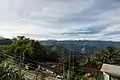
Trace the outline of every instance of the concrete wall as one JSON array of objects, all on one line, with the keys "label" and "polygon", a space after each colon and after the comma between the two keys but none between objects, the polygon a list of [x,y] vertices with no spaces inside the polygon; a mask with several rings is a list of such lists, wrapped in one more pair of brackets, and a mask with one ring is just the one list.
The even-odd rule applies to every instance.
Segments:
[{"label": "concrete wall", "polygon": [[105,80],[120,80],[120,78],[118,77],[112,76],[104,72],[103,71],[104,79]]},{"label": "concrete wall", "polygon": [[110,77],[107,73],[103,72],[104,80],[110,80]]}]

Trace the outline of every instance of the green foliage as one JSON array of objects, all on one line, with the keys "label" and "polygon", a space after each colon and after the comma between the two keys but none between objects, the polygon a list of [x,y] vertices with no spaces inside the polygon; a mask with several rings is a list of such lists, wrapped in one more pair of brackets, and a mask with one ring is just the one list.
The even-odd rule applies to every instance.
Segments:
[{"label": "green foliage", "polygon": [[[68,51],[69,53],[68,49],[65,48],[60,46],[54,45],[50,46],[45,46],[45,48],[47,52],[47,57],[46,55],[47,59],[49,59],[51,61],[57,61],[61,62],[65,61],[65,60],[68,55]],[[63,57],[64,55],[64,59]]]},{"label": "green foliage", "polygon": [[103,51],[103,61],[102,59],[103,63],[114,64],[119,64],[120,65],[119,61],[120,63],[120,57],[119,59],[120,55],[120,51],[110,46],[106,48],[107,49]]},{"label": "green foliage", "polygon": [[15,69],[11,67],[5,62],[7,61],[5,61],[1,63],[0,66],[0,80],[25,80],[23,75],[21,74],[19,70],[17,71],[18,70],[13,70]]},{"label": "green foliage", "polygon": [[23,36],[18,36],[17,38],[13,38],[12,40],[12,44],[8,45],[2,47],[2,50],[3,52],[12,56],[19,56],[23,57],[23,53],[24,55],[24,57],[28,59],[39,61],[56,61],[58,57],[58,53],[56,47],[52,47],[52,49],[50,51],[45,48],[47,47],[45,47],[42,45],[41,45],[39,41],[36,41],[29,38],[27,38]]},{"label": "green foliage", "polygon": [[56,46],[54,46],[53,48],[52,46],[52,50],[50,54],[51,58],[53,61],[57,61],[58,55]]},{"label": "green foliage", "polygon": [[116,49],[110,46],[107,47],[107,48],[100,53],[94,53],[90,54],[87,56],[81,59],[80,62],[79,66],[83,67],[82,66],[88,67],[95,68],[96,68],[100,69],[103,63],[111,64],[115,64],[120,65],[120,57],[119,59],[120,55],[119,50]]},{"label": "green foliage", "polygon": [[99,76],[94,74],[93,77],[95,80],[104,80],[104,76],[103,75]]}]

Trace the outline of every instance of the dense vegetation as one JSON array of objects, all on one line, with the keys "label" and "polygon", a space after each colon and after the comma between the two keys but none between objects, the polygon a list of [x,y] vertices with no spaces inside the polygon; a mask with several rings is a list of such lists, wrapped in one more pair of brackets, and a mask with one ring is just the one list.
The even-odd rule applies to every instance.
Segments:
[{"label": "dense vegetation", "polygon": [[[88,68],[100,70],[102,66],[103,63],[116,65],[120,65],[120,50],[117,49],[113,47],[109,46],[107,48],[99,53],[90,53],[82,58],[78,60],[78,65],[76,67],[76,71],[75,69],[74,74],[72,78],[70,79],[75,78],[72,80],[79,80],[83,77],[80,76],[84,74],[81,70],[82,67],[88,67]],[[104,80],[100,78],[101,79],[95,79],[98,80]],[[98,74],[97,78],[100,77]],[[95,75],[97,74],[92,74]]]},{"label": "dense vegetation", "polygon": [[21,74],[21,70],[16,70],[12,67],[10,67],[10,65],[5,61],[4,61],[0,63],[0,80],[25,80],[25,79],[22,73]]},{"label": "dense vegetation", "polygon": [[100,69],[103,63],[112,64],[116,65],[120,65],[120,50],[117,49],[113,47],[109,46],[106,48],[106,49],[98,53],[93,53],[89,54],[81,59],[80,61],[80,65],[78,66],[83,66],[96,68]]},{"label": "dense vegetation", "polygon": [[12,39],[12,43],[10,45],[6,45],[2,48],[2,52],[12,56],[19,56],[29,59],[39,61],[57,61],[58,57],[58,54],[56,50],[56,46],[55,48],[54,46],[49,49],[49,52],[48,49],[44,46],[42,45],[37,41],[27,38],[26,38],[23,36],[19,36],[16,38]]},{"label": "dense vegetation", "polygon": [[[64,62],[65,64],[69,64],[70,57],[68,56],[70,52],[72,55],[71,51],[63,47],[54,45],[49,46],[45,46],[41,45],[39,41],[37,41],[27,38],[23,36],[19,36],[16,38],[12,39],[12,43],[9,45],[2,46],[1,51],[5,54],[10,55],[16,57],[16,60],[20,59],[18,58],[23,58],[23,56],[26,62],[27,60],[25,59],[32,60],[42,62]],[[70,79],[71,80],[80,80],[84,74],[82,73],[80,69],[83,67],[85,67],[94,68],[99,70],[101,67],[103,63],[118,65],[120,65],[120,50],[115,48],[111,46],[107,46],[109,47],[106,47],[106,49],[99,52],[88,53],[87,55],[81,57],[77,57],[77,59],[75,55],[73,55],[74,57],[74,60],[72,56],[70,61],[71,62],[70,66],[74,66],[75,68],[74,70],[70,70],[71,74],[72,75],[68,75],[71,76]],[[0,67],[1,72],[0,76],[2,77],[4,75],[8,73],[6,72],[9,68]],[[67,72],[65,76],[67,77],[68,73]],[[13,75],[18,75],[18,73],[17,73]],[[72,64],[73,62],[74,64],[74,65]],[[20,73],[19,75],[21,75]]]}]

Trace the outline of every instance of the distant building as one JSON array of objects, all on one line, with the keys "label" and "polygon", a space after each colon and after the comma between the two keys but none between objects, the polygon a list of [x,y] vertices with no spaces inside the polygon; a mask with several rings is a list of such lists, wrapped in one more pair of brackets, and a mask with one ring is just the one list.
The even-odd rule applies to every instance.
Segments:
[{"label": "distant building", "polygon": [[113,65],[107,64],[103,64],[101,70],[102,72],[103,70],[104,80],[120,80],[120,66]]}]

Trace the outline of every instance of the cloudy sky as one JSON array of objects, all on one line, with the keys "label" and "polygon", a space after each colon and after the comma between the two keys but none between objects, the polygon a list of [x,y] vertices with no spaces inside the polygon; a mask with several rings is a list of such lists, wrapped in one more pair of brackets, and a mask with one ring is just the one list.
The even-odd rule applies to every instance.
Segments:
[{"label": "cloudy sky", "polygon": [[56,39],[60,40],[67,39],[72,39],[99,40],[105,40],[120,41],[120,1],[118,0],[0,0],[0,36],[10,38],[20,35],[24,35],[31,38],[39,40],[50,39]]}]

